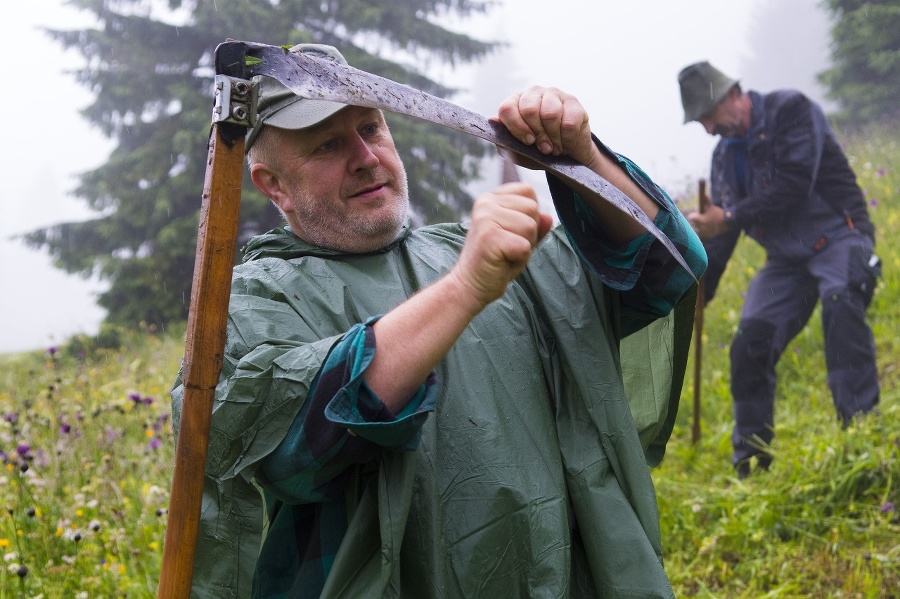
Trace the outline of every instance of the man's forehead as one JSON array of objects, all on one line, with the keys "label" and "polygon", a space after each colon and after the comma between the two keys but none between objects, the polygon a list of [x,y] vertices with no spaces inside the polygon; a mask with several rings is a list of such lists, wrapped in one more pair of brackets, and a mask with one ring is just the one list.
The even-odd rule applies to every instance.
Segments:
[{"label": "man's forehead", "polygon": [[348,120],[356,120],[374,117],[382,120],[382,114],[381,110],[374,108],[362,106],[351,105],[342,109],[315,125],[301,130],[303,133],[311,135],[342,125]]}]

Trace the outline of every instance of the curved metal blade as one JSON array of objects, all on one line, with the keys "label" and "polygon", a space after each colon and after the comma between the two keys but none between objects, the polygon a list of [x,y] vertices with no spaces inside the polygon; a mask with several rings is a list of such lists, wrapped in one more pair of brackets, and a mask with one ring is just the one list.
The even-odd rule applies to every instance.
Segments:
[{"label": "curved metal blade", "polygon": [[629,215],[657,238],[693,278],[693,273],[672,242],[630,198],[598,174],[567,157],[547,156],[515,139],[502,124],[442,99],[408,86],[346,65],[300,53],[291,53],[284,47],[242,42],[232,42],[246,45],[246,72],[249,76],[260,75],[272,77],[301,97],[326,100],[381,109],[418,118],[487,140],[504,149],[526,156],[562,178],[590,189],[623,212]]}]

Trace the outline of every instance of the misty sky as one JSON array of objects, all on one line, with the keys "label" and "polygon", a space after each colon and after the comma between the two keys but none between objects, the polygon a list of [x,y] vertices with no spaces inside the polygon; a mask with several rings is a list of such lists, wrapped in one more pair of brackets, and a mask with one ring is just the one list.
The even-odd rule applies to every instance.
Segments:
[{"label": "misty sky", "polygon": [[[615,150],[634,159],[674,196],[687,194],[708,171],[709,156],[715,141],[696,124],[683,125],[676,76],[681,67],[705,58],[749,87],[765,90],[789,84],[819,98],[813,72],[827,65],[827,42],[824,16],[797,29],[815,37],[801,41],[822,59],[792,65],[792,81],[779,80],[778,64],[751,70],[760,35],[756,15],[766,7],[814,6],[817,0],[632,0],[624,3],[607,0],[506,0],[506,5],[483,17],[456,27],[483,39],[508,40],[510,48],[481,63],[455,73],[446,71],[445,81],[467,90],[454,99],[464,106],[488,114],[506,94],[531,84],[552,85],[576,94],[590,113],[593,131]],[[60,343],[75,332],[94,333],[104,313],[93,304],[93,295],[102,286],[52,269],[47,258],[8,237],[53,223],[89,218],[92,214],[70,195],[76,184],[75,175],[103,164],[113,146],[81,118],[78,111],[89,103],[90,95],[65,72],[82,64],[78,54],[64,52],[35,27],[78,28],[90,23],[88,17],[67,7],[62,0],[33,0],[9,3],[1,30],[14,58],[9,77],[19,92],[2,94],[0,101],[8,132],[0,161],[4,182],[0,216],[0,353],[40,348]],[[542,186],[542,178],[528,176],[526,180]]]}]

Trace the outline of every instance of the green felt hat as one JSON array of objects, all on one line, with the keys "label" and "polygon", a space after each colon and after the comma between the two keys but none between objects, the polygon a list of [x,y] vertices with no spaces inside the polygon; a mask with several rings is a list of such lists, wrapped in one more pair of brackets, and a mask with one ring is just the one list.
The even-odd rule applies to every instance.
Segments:
[{"label": "green felt hat", "polygon": [[678,77],[684,114],[684,123],[694,121],[714,108],[727,95],[731,88],[738,84],[738,80],[729,77],[714,67],[707,61],[701,61],[688,66],[681,70]]}]

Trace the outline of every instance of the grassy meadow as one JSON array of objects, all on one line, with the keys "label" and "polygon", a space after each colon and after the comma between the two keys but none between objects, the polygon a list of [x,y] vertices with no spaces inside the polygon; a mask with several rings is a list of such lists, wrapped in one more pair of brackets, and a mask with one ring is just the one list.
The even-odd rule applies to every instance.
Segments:
[{"label": "grassy meadow", "polygon": [[[702,398],[702,438],[696,446],[691,443],[693,384],[691,356],[678,421],[665,461],[653,474],[657,487],[667,567],[678,597],[900,598],[900,490],[900,367],[900,154],[897,135],[878,132],[862,140],[847,140],[848,152],[869,199],[885,273],[869,313],[878,344],[882,397],[881,412],[862,419],[846,430],[839,428],[827,389],[818,315],[790,346],[780,364],[772,471],[738,481],[730,468],[731,407],[727,348],[738,318],[742,291],[763,257],[756,245],[743,239],[705,316]],[[76,337],[62,346],[0,358],[0,598],[154,598],[160,567],[174,451],[168,394],[183,351],[183,330],[134,333],[108,331],[95,338]]]},{"label": "grassy meadow", "polygon": [[867,199],[877,229],[876,252],[883,260],[883,276],[868,314],[876,340],[882,393],[879,413],[862,418],[845,431],[840,428],[827,386],[819,308],[781,358],[776,396],[776,436],[771,449],[775,457],[770,471],[738,481],[730,469],[732,421],[728,348],[739,318],[742,292],[765,257],[760,248],[747,238],[742,238],[704,318],[700,422],[701,442],[692,445],[694,386],[692,349],[676,427],[663,464],[652,473],[657,486],[667,570],[679,597],[766,598],[900,598],[900,357],[900,147],[897,134],[879,133],[846,141],[847,152]]}]

